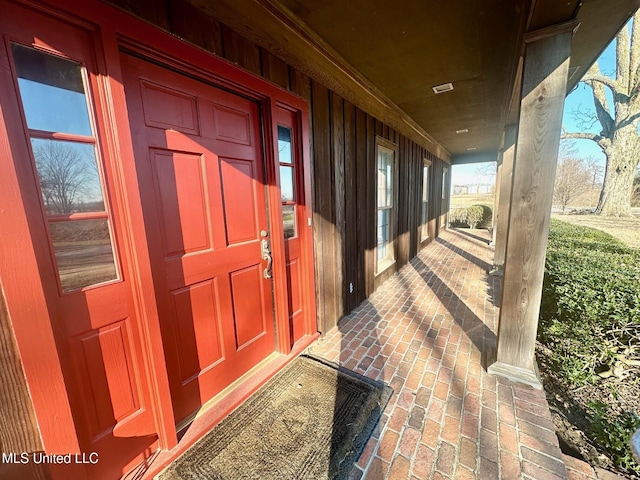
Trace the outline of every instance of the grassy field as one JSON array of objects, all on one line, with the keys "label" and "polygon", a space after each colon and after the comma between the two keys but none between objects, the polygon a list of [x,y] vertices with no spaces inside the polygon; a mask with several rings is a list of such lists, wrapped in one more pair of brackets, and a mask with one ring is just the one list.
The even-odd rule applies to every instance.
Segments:
[{"label": "grassy field", "polygon": [[563,222],[593,228],[608,233],[629,246],[633,248],[640,249],[640,218],[636,217],[626,218],[608,217],[604,217],[593,215],[567,215],[553,214],[552,217]]},{"label": "grassy field", "polygon": [[487,205],[493,208],[494,194],[468,194],[466,195],[458,195],[452,196],[450,204],[451,208],[464,207],[470,206],[476,204],[480,204]]}]

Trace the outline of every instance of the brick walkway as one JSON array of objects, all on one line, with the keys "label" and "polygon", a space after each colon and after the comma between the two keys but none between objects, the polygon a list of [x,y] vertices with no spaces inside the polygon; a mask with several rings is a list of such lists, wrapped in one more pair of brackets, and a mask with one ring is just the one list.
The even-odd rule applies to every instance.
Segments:
[{"label": "brick walkway", "polygon": [[499,293],[500,279],[486,275],[492,263],[493,251],[485,231],[450,230],[430,245],[322,339],[310,348],[310,352],[391,385],[395,392],[378,426],[351,475],[353,480],[412,479],[551,479],[566,478],[581,479],[580,464],[568,470],[563,460],[544,393],[532,388],[488,375],[485,370],[484,354],[496,344],[496,326],[498,311],[493,299]]}]

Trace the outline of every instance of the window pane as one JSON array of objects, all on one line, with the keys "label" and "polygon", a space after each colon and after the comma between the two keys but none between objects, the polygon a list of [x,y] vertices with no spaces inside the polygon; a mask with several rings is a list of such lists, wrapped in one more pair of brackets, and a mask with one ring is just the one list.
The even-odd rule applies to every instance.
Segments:
[{"label": "window pane", "polygon": [[58,214],[68,214],[82,212],[98,212],[105,211],[103,195],[97,164],[94,145],[63,141],[39,139],[31,139],[32,146],[40,183],[41,192],[47,213],[51,215]]},{"label": "window pane", "polygon": [[280,166],[280,174],[281,190],[282,202],[290,202],[295,201],[294,186],[294,171],[293,167],[284,166]]},{"label": "window pane", "polygon": [[390,231],[389,218],[390,210],[378,210],[377,229],[377,245],[378,259],[380,260],[388,258],[388,246],[390,239]]},{"label": "window pane", "polygon": [[285,239],[295,237],[296,235],[296,226],[295,209],[295,205],[282,205],[283,213],[283,219],[284,237]]},{"label": "window pane", "polygon": [[61,132],[88,136],[92,135],[82,76],[82,66],[78,63],[64,59],[30,48],[12,43],[11,48],[17,72],[19,88],[28,127],[32,129],[54,132]]},{"label": "window pane", "polygon": [[65,292],[108,281],[118,279],[107,219],[84,220],[53,222],[49,224],[63,292]]},{"label": "window pane", "polygon": [[377,203],[378,207],[382,207],[391,206],[393,201],[393,168],[394,152],[383,147],[379,146],[378,149],[378,167],[377,190],[378,188]]},{"label": "window pane", "polygon": [[423,170],[423,185],[422,194],[423,192],[422,198],[423,202],[428,202],[428,179],[429,167],[424,165]]},{"label": "window pane", "polygon": [[293,159],[291,147],[292,142],[291,141],[291,129],[286,127],[278,126],[278,136],[279,162],[282,163],[293,164]]},{"label": "window pane", "polygon": [[446,180],[447,174],[447,169],[444,169],[442,176],[442,199],[445,199],[446,197],[446,192],[447,178]]}]

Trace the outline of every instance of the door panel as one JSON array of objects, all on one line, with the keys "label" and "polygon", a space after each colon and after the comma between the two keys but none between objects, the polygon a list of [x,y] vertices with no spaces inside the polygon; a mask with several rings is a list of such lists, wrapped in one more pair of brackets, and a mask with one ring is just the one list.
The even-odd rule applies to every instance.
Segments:
[{"label": "door panel", "polygon": [[[236,342],[235,346],[238,351],[245,347],[250,343],[266,333],[266,327],[265,323],[266,313],[264,309],[265,300],[262,295],[260,284],[264,282],[261,265],[253,265],[239,271],[232,272],[230,276],[231,278],[234,326]],[[252,295],[251,292],[257,292],[257,294]]]},{"label": "door panel", "polygon": [[223,359],[223,344],[217,309],[218,300],[215,286],[216,282],[215,278],[175,291],[171,292],[175,309],[174,314],[174,320],[191,317],[193,324],[193,329],[183,329],[178,321],[175,325],[178,335],[176,339],[176,347],[179,353],[181,380],[183,385],[195,379],[199,372],[208,369]]},{"label": "door panel", "polygon": [[260,232],[267,229],[263,162],[260,137],[260,112],[256,103],[122,53],[123,74],[151,259],[156,295],[162,328],[176,422],[183,422],[204,403],[270,354],[275,349],[271,281],[264,278],[260,246]]},{"label": "door panel", "polygon": [[226,158],[221,160],[222,186],[227,237],[227,245],[229,246],[253,240],[258,236],[257,219],[255,214],[258,210],[254,181],[255,175],[253,162]]},{"label": "door panel", "polygon": [[93,438],[105,435],[115,423],[127,418],[138,411],[140,404],[138,392],[139,388],[138,382],[133,376],[133,365],[131,355],[133,349],[128,331],[128,318],[96,330],[92,330],[76,337],[76,346],[75,359],[80,360],[77,364],[85,380],[82,384],[85,397],[94,408],[90,408],[91,428]]},{"label": "door panel", "polygon": [[202,251],[211,247],[210,231],[207,219],[207,211],[210,206],[206,194],[206,184],[202,174],[205,167],[202,155],[174,152],[163,150],[152,150],[150,154],[152,167],[156,182],[155,197],[160,213],[164,243],[165,258],[177,256],[187,253]]}]

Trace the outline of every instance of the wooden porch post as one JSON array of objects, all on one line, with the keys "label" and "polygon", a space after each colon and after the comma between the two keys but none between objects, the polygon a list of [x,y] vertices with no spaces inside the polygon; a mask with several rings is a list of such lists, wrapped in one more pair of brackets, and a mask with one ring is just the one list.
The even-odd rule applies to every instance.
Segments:
[{"label": "wooden porch post", "polygon": [[496,180],[494,188],[493,217],[492,215],[492,239],[490,245],[495,245],[497,232],[498,218],[498,208],[500,200],[500,187],[502,171],[503,152],[504,151],[500,150],[497,161],[496,176]]},{"label": "wooden porch post", "polygon": [[503,145],[501,156],[500,177],[497,183],[497,191],[499,189],[498,200],[495,206],[497,212],[496,223],[494,226],[494,240],[495,244],[493,269],[490,272],[491,275],[502,276],[504,267],[509,216],[509,208],[511,203],[513,166],[516,146],[515,146],[517,127],[516,125],[509,125],[505,127]]},{"label": "wooden porch post", "polygon": [[510,211],[507,222],[507,237],[502,299],[499,320],[496,361],[488,367],[488,372],[541,388],[534,355],[542,288],[553,188],[561,128],[561,123],[571,48],[572,32],[577,23],[571,22],[527,34],[519,122],[514,161]]}]

